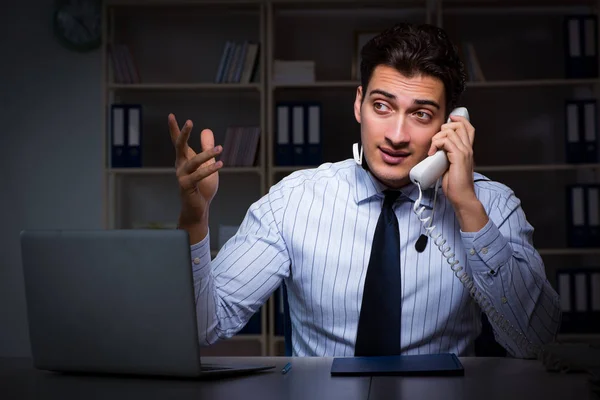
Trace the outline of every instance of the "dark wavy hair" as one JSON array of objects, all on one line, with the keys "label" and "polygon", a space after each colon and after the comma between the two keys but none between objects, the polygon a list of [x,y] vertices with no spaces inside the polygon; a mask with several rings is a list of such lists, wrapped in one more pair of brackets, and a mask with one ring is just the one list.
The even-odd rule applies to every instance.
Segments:
[{"label": "dark wavy hair", "polygon": [[445,87],[447,115],[457,105],[465,89],[466,77],[465,67],[459,57],[457,48],[450,40],[444,30],[433,25],[427,24],[416,25],[408,23],[400,23],[383,31],[365,44],[361,50],[361,59],[360,70],[363,93],[366,93],[368,84],[375,68],[380,65],[385,65],[394,68],[409,78],[421,74],[428,75],[440,79]]}]

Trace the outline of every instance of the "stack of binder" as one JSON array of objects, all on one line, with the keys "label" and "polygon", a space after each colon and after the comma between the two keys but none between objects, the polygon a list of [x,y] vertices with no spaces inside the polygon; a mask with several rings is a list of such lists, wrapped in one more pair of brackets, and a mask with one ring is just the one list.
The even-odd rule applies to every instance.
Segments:
[{"label": "stack of binder", "polygon": [[322,160],[321,131],[321,104],[317,102],[278,102],[276,105],[276,137],[274,153],[275,153],[275,163],[279,166],[315,166],[321,164]]},{"label": "stack of binder", "polygon": [[600,267],[590,267],[588,268],[562,268],[557,271],[557,291],[560,297],[561,305],[562,317],[560,333],[600,333]]},{"label": "stack of binder", "polygon": [[129,168],[142,166],[142,109],[141,105],[135,104],[113,104],[111,107],[111,135],[110,139],[111,149],[111,168]]},{"label": "stack of binder", "polygon": [[139,71],[132,54],[128,45],[122,44],[108,44],[107,46],[109,57],[111,62],[114,82],[121,84],[136,84],[141,82]]},{"label": "stack of binder", "polygon": [[600,247],[600,204],[599,200],[600,190],[600,184],[574,184],[567,186],[567,196],[566,200],[567,208],[567,240],[569,247]]},{"label": "stack of binder", "polygon": [[258,74],[258,63],[260,52],[260,43],[253,41],[247,40],[242,43],[238,43],[234,41],[226,41],[221,57],[216,75],[214,81],[216,83],[249,83],[255,80]]},{"label": "stack of binder", "polygon": [[223,148],[223,152],[220,159],[226,167],[249,167],[255,164],[258,151],[258,146],[260,138],[261,130],[259,126],[231,126],[227,128]]},{"label": "stack of binder", "polygon": [[574,78],[578,79],[587,78],[594,78],[598,76],[598,65],[597,52],[598,48],[597,41],[598,34],[597,21],[597,16],[593,15],[573,15],[565,17],[564,24],[566,74],[567,78]]},{"label": "stack of binder", "polygon": [[565,102],[565,118],[566,124],[565,128],[566,144],[566,159],[568,163],[596,163],[599,161],[598,148],[598,125],[596,116],[597,110],[597,104],[596,100],[590,99],[585,100],[570,100]]}]

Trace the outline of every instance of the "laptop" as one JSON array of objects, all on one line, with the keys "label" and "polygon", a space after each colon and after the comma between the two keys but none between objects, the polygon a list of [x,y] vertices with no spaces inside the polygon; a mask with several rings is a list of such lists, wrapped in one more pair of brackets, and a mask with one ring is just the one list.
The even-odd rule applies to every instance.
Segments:
[{"label": "laptop", "polygon": [[25,230],[20,233],[21,249],[32,357],[35,368],[60,372],[124,374],[190,378],[212,378],[244,374],[273,369],[274,365],[236,365],[206,364],[202,362],[196,321],[195,296],[188,234],[182,230],[133,230]]}]

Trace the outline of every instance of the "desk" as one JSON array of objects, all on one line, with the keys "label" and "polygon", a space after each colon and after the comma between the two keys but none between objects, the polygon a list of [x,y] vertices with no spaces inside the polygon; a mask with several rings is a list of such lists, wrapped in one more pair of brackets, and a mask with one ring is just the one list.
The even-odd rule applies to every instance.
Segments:
[{"label": "desk", "polygon": [[[588,375],[577,373],[563,374],[546,372],[538,361],[497,358],[460,358],[465,368],[465,377],[330,377],[331,358],[288,358],[284,357],[210,358],[206,357],[205,363],[226,363],[232,361],[263,364],[270,363],[277,366],[276,370],[247,376],[211,381],[104,376],[80,376],[39,371],[32,368],[30,359],[0,358],[0,398],[5,399],[52,399],[61,400],[74,398],[91,399],[209,399],[213,400],[250,399],[332,400],[427,399],[459,399],[512,400],[561,399],[596,400],[590,389]],[[281,369],[288,361],[292,361],[293,367],[287,375],[281,375]]]},{"label": "desk", "polygon": [[5,400],[19,399],[54,400],[88,399],[135,400],[165,399],[174,400],[222,400],[249,399],[274,400],[366,400],[369,394],[370,378],[364,377],[341,379],[330,376],[332,358],[303,358],[291,359],[293,367],[285,376],[280,371],[291,358],[281,357],[202,357],[204,363],[227,363],[235,361],[246,364],[266,364],[275,365],[276,369],[250,375],[211,381],[205,380],[161,379],[107,376],[72,375],[35,370],[31,366],[31,360],[23,359],[0,359],[0,399]]},{"label": "desk", "polygon": [[592,393],[588,373],[563,373],[547,372],[542,363],[534,360],[525,360],[506,358],[490,358],[462,357],[459,358],[465,369],[464,377],[438,377],[418,378],[404,377],[399,379],[392,377],[379,377],[373,378],[370,393],[369,400],[395,399],[459,400],[469,400],[473,399],[484,400],[533,400],[574,399],[581,400],[600,399]]}]

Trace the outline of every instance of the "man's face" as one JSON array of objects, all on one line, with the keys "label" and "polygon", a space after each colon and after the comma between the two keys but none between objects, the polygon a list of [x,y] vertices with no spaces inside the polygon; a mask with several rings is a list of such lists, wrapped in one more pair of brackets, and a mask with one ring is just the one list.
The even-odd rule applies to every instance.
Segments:
[{"label": "man's face", "polygon": [[[378,66],[374,71],[365,94],[362,87],[358,88],[354,106],[355,117],[361,125],[361,137],[363,152],[370,170],[376,178],[390,188],[399,188],[410,182],[409,175],[410,169],[426,157],[431,144],[431,139],[439,130],[444,121],[445,109],[444,94],[444,86],[441,80],[428,76],[418,76],[407,78],[395,69],[387,66]],[[365,100],[361,102],[363,95]]]}]

